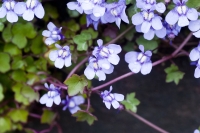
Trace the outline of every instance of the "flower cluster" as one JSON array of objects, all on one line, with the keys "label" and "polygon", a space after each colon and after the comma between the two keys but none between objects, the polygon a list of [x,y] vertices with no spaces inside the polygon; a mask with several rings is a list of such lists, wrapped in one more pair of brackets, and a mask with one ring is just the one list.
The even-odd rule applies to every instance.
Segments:
[{"label": "flower cluster", "polygon": [[138,73],[140,70],[142,74],[145,75],[150,73],[152,68],[152,63],[150,59],[152,55],[152,53],[153,52],[149,51],[144,52],[144,47],[143,45],[139,45],[139,49],[143,52],[134,52],[136,51],[128,52],[125,56],[125,60],[128,64],[129,62],[129,68],[132,72],[137,73]]},{"label": "flower cluster", "polygon": [[110,90],[109,91],[105,90],[104,92],[101,92],[101,98],[103,99],[103,103],[105,103],[105,105],[109,110],[111,108],[111,104],[112,105],[114,109],[118,109],[120,106],[119,102],[117,101],[123,101],[124,99],[124,95],[116,93],[111,94],[113,93],[111,93],[112,89],[112,86],[110,86]]},{"label": "flower cluster", "polygon": [[33,20],[34,16],[34,15],[38,18],[42,19],[43,18],[45,13],[42,4],[37,0],[28,0],[25,2],[17,2],[13,0],[4,0],[1,8],[0,9],[0,18],[4,18],[6,15],[7,20],[12,23],[18,21],[18,16],[22,16],[24,20],[30,21]]},{"label": "flower cluster", "polygon": [[197,66],[195,70],[194,76],[195,78],[199,78],[200,76],[200,59],[199,61],[200,57],[200,43],[196,48],[192,49],[189,55],[189,56],[192,62],[193,61],[198,61]]},{"label": "flower cluster", "polygon": [[128,17],[127,16],[125,12],[126,7],[125,0],[119,0],[119,2],[117,2],[109,4],[106,3],[105,0],[77,0],[77,2],[69,2],[67,5],[67,7],[71,10],[76,10],[80,13],[82,14],[83,12],[88,15],[87,16],[86,18],[87,20],[87,26],[91,25],[92,23],[97,31],[97,27],[100,22],[105,24],[106,23],[111,23],[115,22],[118,27],[120,28],[121,20],[122,20],[127,23],[129,23]]},{"label": "flower cluster", "polygon": [[95,76],[96,74],[99,78],[99,81],[105,80],[106,79],[106,75],[104,74],[111,74],[113,72],[114,66],[112,65],[116,65],[118,64],[120,59],[118,55],[121,51],[121,47],[118,45],[114,44],[110,44],[107,46],[103,46],[103,41],[100,39],[97,40],[98,45],[99,46],[95,47],[93,53],[92,51],[92,55],[89,59],[89,63],[87,67],[84,72],[85,76],[89,79],[93,79]]}]

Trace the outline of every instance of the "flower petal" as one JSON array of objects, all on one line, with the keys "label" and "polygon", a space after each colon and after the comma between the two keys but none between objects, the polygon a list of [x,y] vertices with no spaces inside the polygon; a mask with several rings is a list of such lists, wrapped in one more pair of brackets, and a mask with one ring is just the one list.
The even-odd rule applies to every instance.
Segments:
[{"label": "flower petal", "polygon": [[150,29],[151,25],[151,23],[147,21],[144,21],[141,26],[141,30],[143,33],[147,33]]},{"label": "flower petal", "polygon": [[188,28],[192,31],[194,32],[200,29],[200,20],[195,20],[197,21],[190,21]]},{"label": "flower petal", "polygon": [[125,7],[122,12],[121,14],[121,18],[125,23],[129,24],[129,21],[125,11],[126,9],[126,7]]},{"label": "flower petal", "polygon": [[85,76],[90,80],[94,78],[95,74],[94,69],[93,69],[88,65],[85,70],[84,73]]},{"label": "flower petal", "polygon": [[47,38],[45,41],[45,44],[50,45],[56,42],[56,41],[51,38]]},{"label": "flower petal", "polygon": [[194,76],[195,78],[199,78],[200,76],[200,69],[197,67],[195,70]]},{"label": "flower petal", "polygon": [[200,52],[196,49],[198,48],[194,48],[194,50],[193,48],[189,55],[191,61],[197,61],[200,57]]},{"label": "flower petal", "polygon": [[111,108],[111,103],[109,102],[105,102],[107,101],[104,102],[106,107],[109,109]]},{"label": "flower petal", "polygon": [[79,110],[81,110],[80,107],[76,106],[73,108],[69,108],[70,113],[73,114],[77,112]]},{"label": "flower petal", "polygon": [[[179,16],[176,11],[172,10],[166,15],[165,19],[168,24],[173,25],[178,21],[179,17]],[[173,18],[173,19],[172,20],[172,18]]]},{"label": "flower petal", "polygon": [[109,69],[111,65],[109,61],[106,59],[99,59],[98,61],[98,65],[103,68],[105,69]]},{"label": "flower petal", "polygon": [[55,99],[53,99],[55,104],[58,105],[62,102],[61,101],[60,95],[58,95],[53,98]]},{"label": "flower petal", "polygon": [[113,64],[116,65],[118,64],[120,60],[119,56],[115,54],[111,54],[108,58],[108,61]]},{"label": "flower petal", "polygon": [[160,18],[161,17],[154,17],[152,20],[152,26],[155,30],[159,30],[162,29],[163,26],[161,21]]},{"label": "flower petal", "polygon": [[128,63],[135,62],[136,61],[138,56],[138,52],[137,52],[131,51],[133,52],[129,52],[125,54],[125,61]]},{"label": "flower petal", "polygon": [[152,68],[152,63],[150,62],[146,62],[148,63],[144,63],[141,68],[141,73],[144,75],[149,74],[151,72]]},{"label": "flower petal", "polygon": [[136,14],[132,16],[132,22],[134,25],[138,25],[142,24],[144,20],[142,15],[139,11],[139,13],[136,13]]},{"label": "flower petal", "polygon": [[46,102],[46,106],[48,107],[52,107],[53,103],[53,99],[51,98],[49,98]]},{"label": "flower petal", "polygon": [[37,17],[41,19],[44,17],[45,12],[43,7],[41,3],[39,3],[33,10],[36,16]]},{"label": "flower petal", "polygon": [[157,3],[156,6],[156,10],[160,13],[164,13],[166,9],[166,5],[165,7],[164,3],[160,2],[161,3]]},{"label": "flower petal", "polygon": [[51,32],[47,30],[44,30],[42,33],[42,35],[46,37],[50,37],[51,36]]},{"label": "flower petal", "polygon": [[166,28],[164,26],[162,29],[158,30],[155,31],[156,36],[160,38],[164,38],[166,36],[167,32]]},{"label": "flower petal", "polygon": [[178,26],[183,27],[189,25],[189,21],[187,17],[185,16],[180,16],[178,22]]},{"label": "flower petal", "polygon": [[198,31],[193,33],[193,34],[195,37],[200,38],[200,30],[198,30]]},{"label": "flower petal", "polygon": [[138,62],[135,62],[131,63],[128,65],[130,70],[135,73],[138,73],[139,72],[141,68],[141,64]]},{"label": "flower petal", "polygon": [[14,8],[14,12],[17,14],[21,15],[25,12],[26,8],[26,3],[24,2],[17,2],[19,3],[15,4]]},{"label": "flower petal", "polygon": [[46,104],[46,103],[48,100],[48,96],[49,95],[45,94],[40,98],[39,102],[42,104]]},{"label": "flower petal", "polygon": [[85,98],[84,100],[83,96],[79,95],[77,96],[75,96],[71,98],[75,103],[77,105],[83,104],[85,102]]},{"label": "flower petal", "polygon": [[116,21],[116,24],[120,30],[121,18],[117,17],[115,23]]},{"label": "flower petal", "polygon": [[34,12],[30,9],[26,10],[23,14],[23,19],[29,21],[33,20],[34,16]]},{"label": "flower petal", "polygon": [[119,45],[114,44],[110,44],[106,47],[108,48],[114,51],[112,52],[115,54],[119,54],[122,50],[121,46]]},{"label": "flower petal", "polygon": [[71,66],[72,62],[71,64],[71,55],[65,58],[65,66],[67,67]]},{"label": "flower petal", "polygon": [[4,18],[6,16],[7,12],[6,8],[3,7],[3,5],[0,9],[0,18]]},{"label": "flower petal", "polygon": [[60,58],[56,58],[55,63],[54,62],[55,67],[60,69],[63,68],[65,62],[64,59]]},{"label": "flower petal", "polygon": [[114,93],[114,96],[117,101],[123,101],[124,99],[124,95],[116,93]]},{"label": "flower petal", "polygon": [[47,26],[48,30],[53,31],[57,28],[52,22],[49,22]]},{"label": "flower petal", "polygon": [[96,73],[96,74],[99,78],[99,81],[104,81],[106,79],[106,75],[105,74],[102,70],[98,70]]},{"label": "flower petal", "polygon": [[18,16],[12,11],[8,11],[7,14],[7,20],[12,23],[15,22],[19,21],[18,20]]},{"label": "flower petal", "polygon": [[115,100],[112,101],[112,105],[115,109],[119,108],[120,105],[119,102],[118,102]]},{"label": "flower petal", "polygon": [[109,69],[103,69],[105,68],[102,69],[105,74],[111,74],[113,72],[114,68],[113,64],[112,66],[111,64]]},{"label": "flower petal", "polygon": [[99,47],[103,45],[103,40],[102,39],[98,39],[97,42],[97,43]]},{"label": "flower petal", "polygon": [[198,13],[196,9],[192,8],[191,8],[189,9],[188,10],[188,11],[186,15],[188,19],[193,20],[197,20],[198,18]]},{"label": "flower petal", "polygon": [[144,34],[144,38],[148,40],[152,40],[153,39],[155,34],[154,31],[155,30],[150,29],[149,32],[145,33]]}]

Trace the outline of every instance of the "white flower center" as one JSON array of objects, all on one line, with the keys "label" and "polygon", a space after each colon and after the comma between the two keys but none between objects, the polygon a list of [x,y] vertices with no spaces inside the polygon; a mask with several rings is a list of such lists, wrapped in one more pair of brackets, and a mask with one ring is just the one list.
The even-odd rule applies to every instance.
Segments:
[{"label": "white flower center", "polygon": [[52,98],[58,95],[58,92],[54,91],[48,91],[47,96],[48,94],[48,97]]},{"label": "white flower center", "polygon": [[150,21],[151,21],[154,16],[154,13],[152,12],[148,12],[144,11],[143,14],[144,19]]},{"label": "white flower center", "polygon": [[76,106],[76,104],[71,100],[69,103],[69,107],[72,108]]},{"label": "white flower center", "polygon": [[110,102],[114,100],[114,95],[112,94],[108,94],[110,95],[105,96],[103,99],[108,102]]},{"label": "white flower center", "polygon": [[69,54],[69,52],[65,50],[61,49],[58,51],[58,56],[64,58],[68,56]]},{"label": "white flower center", "polygon": [[138,56],[137,60],[141,62],[139,63],[143,63],[147,60],[147,56],[142,53],[141,52]]},{"label": "white flower center", "polygon": [[99,66],[98,66],[97,62],[93,62],[93,68],[97,70],[98,70]]},{"label": "white flower center", "polygon": [[114,16],[118,16],[118,13],[116,9],[111,9],[111,14]]},{"label": "white flower center", "polygon": [[187,14],[186,13],[188,9],[187,6],[183,5],[185,6],[179,6],[176,8],[177,12],[181,15],[183,14]]},{"label": "white flower center", "polygon": [[14,10],[14,7],[16,3],[15,1],[6,1],[5,4],[5,8],[6,6],[7,10]]},{"label": "white flower center", "polygon": [[31,8],[31,9],[35,7],[37,5],[38,1],[39,0],[27,0],[26,4],[27,6],[27,8]]},{"label": "white flower center", "polygon": [[100,50],[100,53],[99,54],[103,57],[108,57],[110,53],[113,53],[113,50],[109,50],[108,48],[104,47]]},{"label": "white flower center", "polygon": [[146,0],[146,3],[149,4],[154,4],[155,2],[155,0]]}]

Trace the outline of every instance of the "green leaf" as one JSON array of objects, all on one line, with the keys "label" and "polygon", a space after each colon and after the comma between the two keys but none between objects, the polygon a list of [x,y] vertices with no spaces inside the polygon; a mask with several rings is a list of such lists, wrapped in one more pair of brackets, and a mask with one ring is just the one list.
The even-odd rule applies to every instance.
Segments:
[{"label": "green leaf", "polygon": [[28,79],[27,82],[28,85],[33,85],[38,82],[40,81],[39,77],[37,77],[39,76],[34,73],[28,73],[27,76]]},{"label": "green leaf", "polygon": [[79,16],[80,15],[78,11],[74,10],[67,9],[68,15],[69,13],[70,18],[75,18]]},{"label": "green leaf", "polygon": [[135,93],[131,93],[126,95],[126,100],[125,100],[121,102],[125,107],[126,109],[136,113],[137,111],[137,105],[141,104],[140,103],[140,101],[139,100],[135,98]]},{"label": "green leaf", "polygon": [[9,44],[5,44],[4,48],[4,52],[8,53],[12,56],[19,55],[21,55],[21,51],[18,47],[11,43],[7,43]]},{"label": "green leaf", "polygon": [[[93,30],[92,28],[87,28],[89,29],[83,30],[82,29],[81,34],[90,34],[92,39],[96,39],[98,36],[98,32]],[[88,37],[89,39],[91,38],[89,37]]]},{"label": "green leaf", "polygon": [[12,58],[14,59],[13,60],[11,66],[13,70],[21,69],[24,70],[26,63],[24,60],[23,61],[21,56],[16,56]]},{"label": "green leaf", "polygon": [[96,116],[95,116],[88,112],[81,110],[78,111],[74,114],[72,115],[77,118],[77,121],[85,121],[90,125],[92,125],[93,124],[95,120],[97,120]]},{"label": "green leaf", "polygon": [[53,122],[57,115],[53,112],[49,110],[44,110],[41,118],[41,123],[45,123],[50,124]]},{"label": "green leaf", "polygon": [[46,52],[47,49],[42,40],[43,37],[41,35],[37,35],[39,36],[35,36],[37,37],[32,40],[31,41],[31,51],[35,54],[40,54]]},{"label": "green leaf", "polygon": [[31,102],[32,102],[36,100],[37,102],[39,99],[39,94],[33,90],[30,86],[24,85],[23,87],[22,85],[21,91],[21,95],[22,95],[28,99],[30,103]]},{"label": "green leaf", "polygon": [[84,89],[85,85],[86,87],[87,85],[88,84],[86,78],[85,80],[84,76],[79,76],[75,74],[74,73],[71,77],[64,81],[64,82],[68,87],[68,92],[69,96],[73,96],[79,93],[80,92],[82,93]]},{"label": "green leaf", "polygon": [[12,87],[12,89],[15,93],[15,100],[20,103],[23,103],[25,105],[29,105],[30,104],[28,100],[28,98],[24,97],[21,93],[21,89],[23,85],[19,83],[15,85]]},{"label": "green leaf", "polygon": [[185,4],[189,7],[192,8],[199,8],[200,7],[200,3],[199,0],[187,0],[189,1]]},{"label": "green leaf", "polygon": [[91,35],[88,33],[82,33],[82,34],[74,36],[73,39],[74,43],[76,43],[78,45],[77,50],[80,51],[87,51],[88,47],[88,40],[92,39],[91,38]]},{"label": "green leaf", "polygon": [[171,66],[165,69],[165,73],[167,73],[166,80],[167,83],[172,82],[174,81],[177,86],[179,82],[183,77],[185,73],[184,73],[180,71],[179,70],[177,66],[173,64]]},{"label": "green leaf", "polygon": [[7,117],[0,117],[0,127],[1,131],[0,129],[1,133],[5,133],[7,131],[11,130],[11,120]]},{"label": "green leaf", "polygon": [[23,26],[23,35],[24,35],[28,38],[33,39],[37,34],[37,32],[36,32],[32,23],[29,22],[27,23]]},{"label": "green leaf", "polygon": [[18,46],[18,48],[22,49],[23,48],[27,45],[27,40],[25,36],[21,34],[15,34],[12,40],[12,42]]},{"label": "green leaf", "polygon": [[2,32],[4,28],[4,23],[0,22],[0,31]]},{"label": "green leaf", "polygon": [[0,52],[0,61],[1,63],[0,68],[0,72],[4,73],[10,70],[10,56],[6,53]]},{"label": "green leaf", "polygon": [[44,9],[45,7],[45,16],[49,16],[54,19],[57,19],[59,15],[57,10],[56,7],[49,4],[45,4]]},{"label": "green leaf", "polygon": [[154,40],[147,40],[142,37],[144,36],[140,36],[137,40],[136,38],[136,41],[138,45],[143,45],[144,47],[145,52],[147,50],[154,50],[153,52],[156,53],[157,51],[156,49],[155,51],[154,49],[158,47],[158,42]]},{"label": "green leaf", "polygon": [[0,83],[0,102],[4,99],[3,88],[3,87]]},{"label": "green leaf", "polygon": [[139,12],[139,10],[136,5],[135,3],[134,5],[130,6],[127,10],[129,19],[130,18],[132,18],[132,16],[138,12]]},{"label": "green leaf", "polygon": [[39,70],[47,71],[47,60],[46,59],[41,57],[42,58],[38,58],[40,59],[34,62],[36,63],[34,63],[37,67]]},{"label": "green leaf", "polygon": [[75,20],[71,20],[66,23],[61,23],[64,25],[69,29],[72,31],[77,32],[80,28],[79,24],[76,23]]},{"label": "green leaf", "polygon": [[12,79],[16,81],[17,82],[26,82],[27,78],[26,77],[26,73],[24,71],[20,70],[16,70],[12,72],[14,73],[11,74]]},{"label": "green leaf", "polygon": [[2,36],[5,42],[10,42],[12,38],[12,34],[11,29],[12,25],[10,23],[3,31]]},{"label": "green leaf", "polygon": [[8,115],[11,119],[12,121],[17,122],[21,122],[26,123],[27,122],[28,114],[29,114],[27,110],[23,109],[13,109],[15,110],[11,110],[8,114]]}]

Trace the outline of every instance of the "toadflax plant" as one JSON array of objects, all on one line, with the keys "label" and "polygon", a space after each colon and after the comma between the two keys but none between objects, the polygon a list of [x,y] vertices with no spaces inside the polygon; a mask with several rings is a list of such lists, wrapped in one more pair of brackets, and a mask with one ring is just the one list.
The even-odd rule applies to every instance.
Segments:
[{"label": "toadflax plant", "polygon": [[[153,77],[152,70],[158,70],[152,67],[162,64],[159,71],[161,78],[165,73],[166,83],[173,82],[177,85],[185,74],[182,68],[177,61],[182,56],[186,56],[185,65],[190,58],[192,64],[196,65],[194,72],[194,78],[200,78],[200,46],[199,41],[192,37],[200,38],[200,27],[199,12],[200,4],[198,0],[166,0],[161,2],[154,0],[75,0],[67,3],[63,1],[58,2],[54,0],[50,1],[32,0],[21,1],[9,0],[2,0],[0,10],[0,26],[1,36],[0,41],[1,45],[0,50],[0,118],[0,133],[20,131],[17,132],[32,132],[37,133],[52,132],[57,128],[57,132],[62,133],[62,125],[59,119],[66,119],[59,112],[69,110],[65,112],[75,117],[77,121],[84,121],[91,125],[96,121],[102,119],[95,116],[100,111],[104,112],[108,111],[112,112],[113,108],[117,110],[117,119],[121,119],[119,115],[123,111],[128,113],[159,132],[163,133],[174,132],[170,129],[165,130],[146,120],[137,114],[140,102],[137,98],[136,93],[131,91],[137,87],[139,83],[135,82],[135,86],[128,90],[126,86],[130,86],[128,80],[120,81],[131,76],[131,81],[137,79],[147,86],[145,77]],[[34,127],[30,127],[29,122],[35,122],[33,118],[40,119],[40,124],[48,124],[49,128],[40,130]],[[123,86],[116,87],[116,82],[123,82]],[[192,129],[195,133],[199,133],[199,129]],[[139,88],[143,90],[144,95],[148,92],[143,88]],[[103,109],[97,111],[97,106]],[[103,90],[109,86],[110,90]],[[120,76],[121,72],[127,72]],[[189,28],[181,28],[187,26]],[[189,44],[190,38],[192,42]],[[162,99],[162,92],[160,96]]]}]

